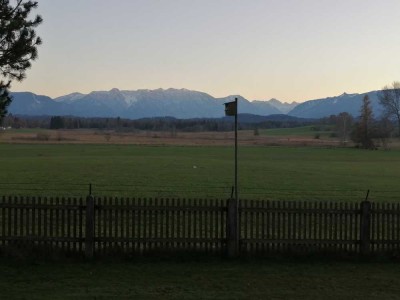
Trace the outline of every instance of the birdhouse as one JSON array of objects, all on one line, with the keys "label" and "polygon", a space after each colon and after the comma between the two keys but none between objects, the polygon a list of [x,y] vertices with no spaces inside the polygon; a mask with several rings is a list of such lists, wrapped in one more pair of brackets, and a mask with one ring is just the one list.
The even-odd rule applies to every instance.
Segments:
[{"label": "birdhouse", "polygon": [[231,102],[225,103],[225,115],[228,116],[235,116],[237,113],[237,101],[235,101]]}]

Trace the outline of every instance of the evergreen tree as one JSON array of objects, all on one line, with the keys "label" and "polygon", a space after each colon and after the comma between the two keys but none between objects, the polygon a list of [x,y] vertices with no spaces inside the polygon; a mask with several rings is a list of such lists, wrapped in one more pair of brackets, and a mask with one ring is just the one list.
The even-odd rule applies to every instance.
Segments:
[{"label": "evergreen tree", "polygon": [[1,81],[0,84],[0,124],[1,124],[4,117],[7,113],[6,107],[11,103],[11,98],[9,95],[7,88],[3,87],[3,85]]},{"label": "evergreen tree", "polygon": [[37,8],[37,1],[11,0],[0,0],[0,123],[7,112],[6,108],[11,103],[12,99],[8,92],[12,80],[22,81],[26,76],[26,70],[31,67],[31,62],[37,58],[37,46],[41,44],[41,38],[37,37],[34,29],[42,22],[42,18],[38,15],[32,19],[28,18],[31,10]]},{"label": "evergreen tree", "polygon": [[53,116],[55,117],[51,117],[50,122],[50,129],[61,129],[65,127],[64,120],[61,116]]}]

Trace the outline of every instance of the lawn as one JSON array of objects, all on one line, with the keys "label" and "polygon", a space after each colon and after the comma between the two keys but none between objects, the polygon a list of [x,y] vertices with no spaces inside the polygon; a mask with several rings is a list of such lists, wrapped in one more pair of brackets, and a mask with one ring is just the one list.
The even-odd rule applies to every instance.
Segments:
[{"label": "lawn", "polygon": [[264,129],[260,130],[260,134],[270,136],[274,136],[287,137],[291,136],[296,137],[314,137],[318,134],[320,138],[329,138],[334,131],[332,131],[332,126],[326,125],[327,126],[321,125],[310,125],[312,126],[307,126],[288,128],[280,128]]},{"label": "lawn", "polygon": [[[113,195],[137,197],[168,197],[227,198],[230,194],[233,177],[233,147],[196,146],[145,146],[123,145],[60,145],[0,144],[0,195],[87,195],[89,182],[93,184],[93,194],[98,195]],[[274,147],[240,147],[239,152],[239,191],[241,198],[254,199],[314,200],[361,201],[369,188],[371,199],[381,201],[399,201],[400,151],[369,151],[350,148]]]},{"label": "lawn", "polygon": [[[217,258],[181,259],[168,259],[143,258],[123,261],[115,260],[85,262],[78,260],[41,261],[0,257],[0,286],[2,299],[334,299],[398,299],[400,292],[400,264],[374,261],[370,263],[322,260],[260,259],[231,261]],[[58,145],[0,144],[0,194],[49,195],[87,195],[88,184],[92,182],[94,195],[154,196],[165,197],[227,198],[229,194],[233,170],[233,149],[229,147],[202,147],[106,145]],[[242,197],[260,199],[361,201],[367,189],[371,189],[371,199],[379,201],[399,201],[400,151],[369,151],[339,148],[283,147],[241,147],[239,154],[240,193]]]},{"label": "lawn", "polygon": [[323,262],[265,261],[253,261],[249,262],[216,260],[197,262],[140,261],[116,262],[51,262],[39,262],[31,263],[0,259],[0,288],[3,299],[205,299],[359,299],[398,299],[400,292],[400,265],[386,263]]}]

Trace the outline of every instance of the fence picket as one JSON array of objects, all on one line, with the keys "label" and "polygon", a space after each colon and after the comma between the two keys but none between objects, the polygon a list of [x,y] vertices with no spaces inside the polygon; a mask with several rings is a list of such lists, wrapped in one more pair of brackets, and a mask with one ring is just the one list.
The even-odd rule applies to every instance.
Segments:
[{"label": "fence picket", "polygon": [[[7,209],[8,217],[8,235],[7,233],[8,238],[11,238],[11,228],[12,224],[11,220],[12,212],[11,203],[12,205],[12,198],[10,195],[8,198],[8,203],[10,206],[8,206],[8,211]],[[10,240],[8,240],[7,243],[7,245],[10,245]]]},{"label": "fence picket", "polygon": [[399,251],[400,249],[400,205],[398,202],[396,205],[396,211],[395,209],[396,215],[396,233],[394,239],[396,241],[396,245],[395,250]]},{"label": "fence picket", "polygon": [[[339,248],[342,252],[345,248],[343,241],[344,243],[343,224],[343,213],[339,213],[338,217],[339,221],[337,222],[339,222],[338,229],[339,227],[338,237],[341,242],[340,246],[339,244]],[[344,210],[343,203],[339,203],[339,210],[342,211]]]},{"label": "fence picket", "polygon": [[[394,241],[395,239],[395,218],[396,216],[393,214],[391,214],[390,217],[390,219],[388,223],[390,227],[390,235],[388,238],[388,240],[390,240]],[[395,204],[388,204],[388,209],[393,212],[395,212]],[[390,246],[390,251],[393,252],[395,248],[395,244],[393,243],[391,243]]]},{"label": "fence picket", "polygon": [[[44,241],[43,239],[42,245],[46,252],[48,247],[47,242],[47,233],[48,217],[47,208],[45,207],[43,207],[42,211],[41,209],[41,214],[43,214],[43,223],[39,221],[43,227],[39,233],[39,237],[43,237]],[[46,197],[43,198],[39,197],[39,205],[43,204],[46,205],[48,204],[47,201]],[[40,216],[39,215],[39,220],[40,220]],[[43,203],[42,201],[43,199]]]},{"label": "fence picket", "polygon": [[[18,221],[19,219],[21,228],[20,231],[20,235],[27,235],[29,234],[26,229],[26,218],[24,218],[26,213],[29,213],[26,211],[24,215],[24,211],[21,206],[21,208],[20,209],[16,208],[14,210],[14,224],[13,233],[14,237],[18,237]],[[24,197],[21,197],[19,200],[16,196],[14,199],[14,203],[24,204]],[[14,243],[16,245],[24,243],[21,241],[13,241],[13,245]],[[21,217],[18,219],[18,215]]]},{"label": "fence picket", "polygon": [[139,205],[139,200],[136,198],[134,198],[133,201],[133,217],[134,219],[132,220],[133,226],[132,234],[134,239],[133,242],[133,251],[135,252],[139,252],[139,249],[137,239],[139,236],[140,235],[138,223],[139,221],[139,212],[137,209],[137,208]]},{"label": "fence picket", "polygon": [[[382,214],[382,247],[385,251],[387,246],[386,242],[387,226],[387,215],[383,213]],[[385,210],[386,208],[386,203],[382,203],[382,210]]]},{"label": "fence picket", "polygon": [[6,197],[4,196],[2,197],[0,197],[0,202],[2,206],[1,213],[2,232],[2,237],[0,240],[1,246],[5,246],[6,245],[5,241],[6,223],[6,207],[5,209],[6,203]]}]

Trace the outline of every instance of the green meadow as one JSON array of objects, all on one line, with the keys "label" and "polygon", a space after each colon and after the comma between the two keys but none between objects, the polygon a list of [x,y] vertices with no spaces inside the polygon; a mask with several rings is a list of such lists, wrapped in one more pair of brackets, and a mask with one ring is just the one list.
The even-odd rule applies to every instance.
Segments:
[{"label": "green meadow", "polygon": [[[91,182],[94,195],[141,197],[218,198],[224,199],[230,196],[234,168],[232,147],[146,146],[120,145],[82,145],[0,144],[0,195],[31,195],[86,196]],[[239,195],[243,199],[288,200],[303,200],[361,201],[365,196],[367,189],[371,190],[370,199],[378,201],[399,201],[400,151],[372,151],[349,148],[275,147],[248,147],[239,148]]]},{"label": "green meadow", "polygon": [[311,125],[307,126],[288,128],[281,128],[263,129],[258,132],[263,135],[272,136],[287,137],[291,136],[302,137],[314,137],[318,134],[320,138],[329,138],[334,131],[332,131],[332,126],[328,125]]},{"label": "green meadow", "polygon": [[[230,261],[218,258],[135,258],[124,260],[84,261],[65,258],[43,261],[24,257],[23,253],[14,252],[12,259],[0,252],[0,287],[3,299],[322,299],[397,299],[400,292],[400,269],[398,264],[379,259],[369,263],[353,261],[332,261],[321,259],[286,259],[280,258]],[[233,147],[143,146],[121,145],[88,145],[0,144],[0,195],[87,196],[89,183],[93,184],[93,194],[138,197],[228,198],[233,180]],[[371,189],[371,199],[378,201],[398,201],[400,169],[400,151],[369,151],[347,148],[271,147],[248,147],[239,148],[240,197],[250,199],[281,200],[362,201],[367,189]]]}]

